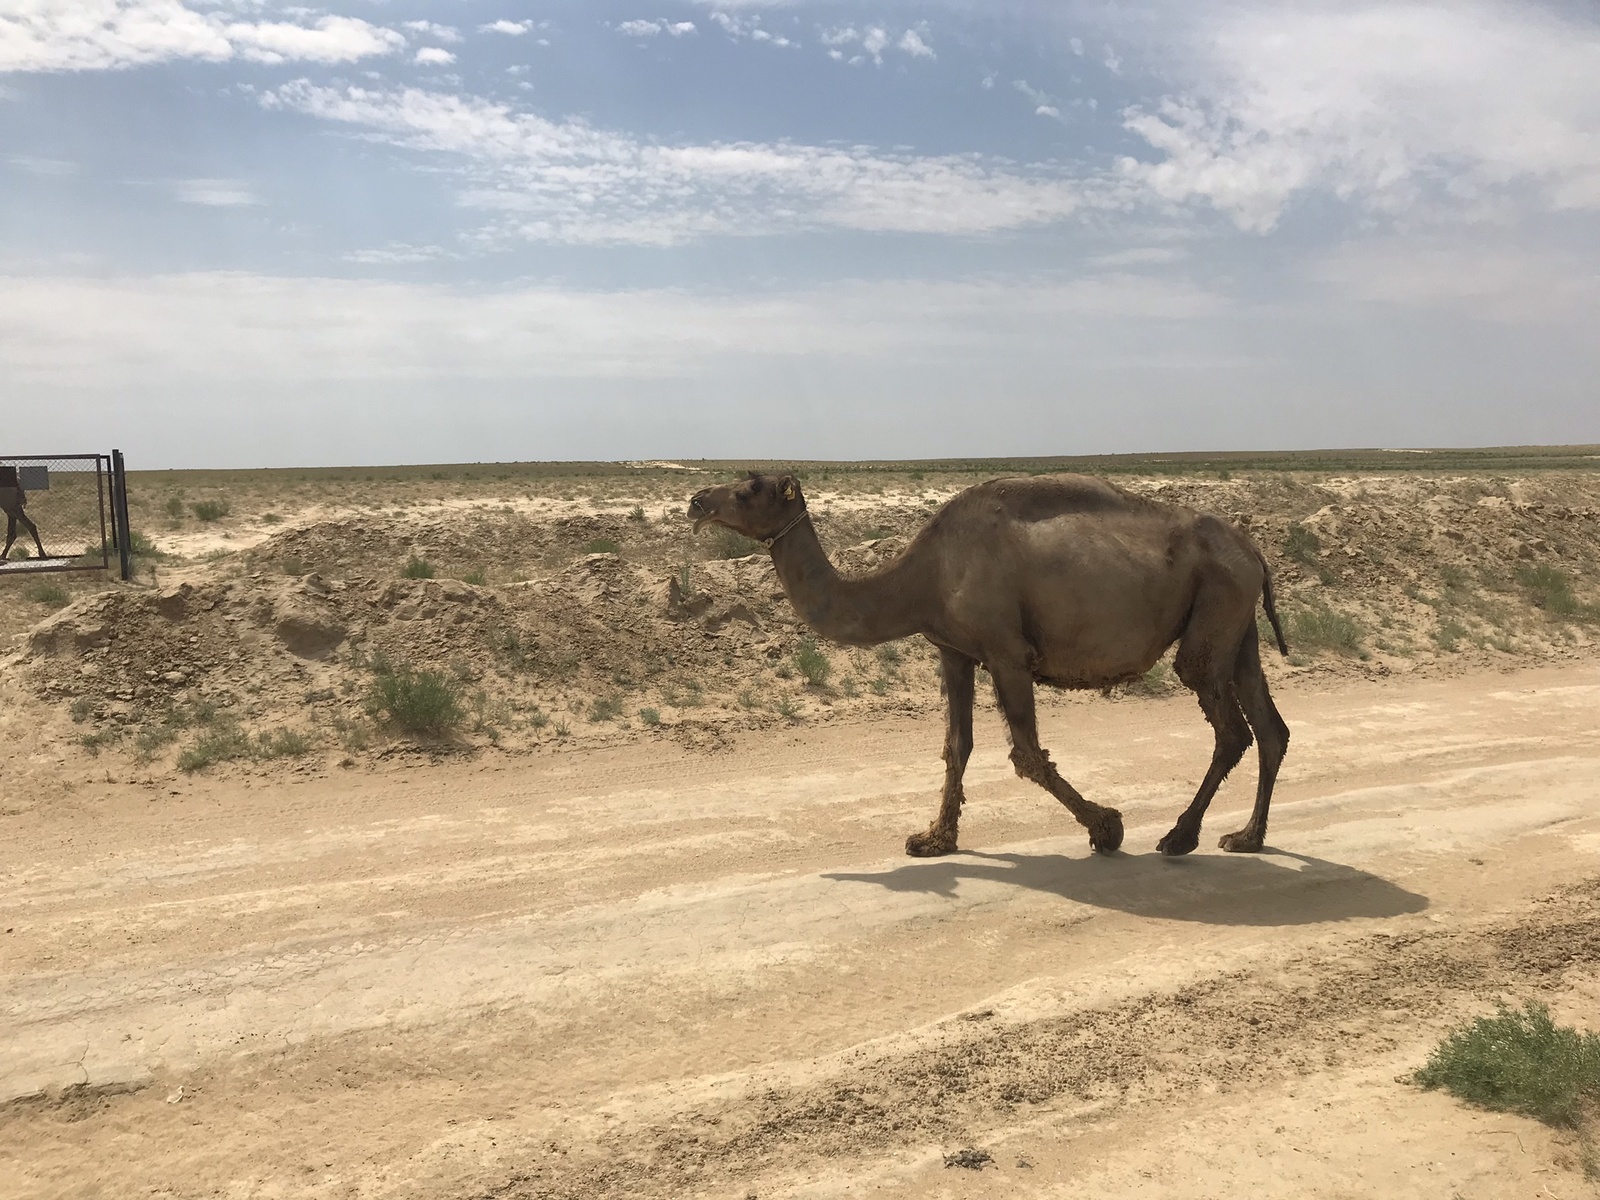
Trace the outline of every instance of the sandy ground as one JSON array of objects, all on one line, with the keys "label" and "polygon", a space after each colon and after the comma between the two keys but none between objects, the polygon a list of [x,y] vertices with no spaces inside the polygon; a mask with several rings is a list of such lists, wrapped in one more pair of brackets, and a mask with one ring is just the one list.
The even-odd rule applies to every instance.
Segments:
[{"label": "sandy ground", "polygon": [[[1011,774],[997,718],[981,717],[960,855],[928,862],[903,858],[902,839],[931,818],[940,774],[938,721],[894,718],[740,735],[730,751],[708,757],[656,742],[512,760],[354,771],[303,781],[197,777],[155,788],[101,783],[3,819],[0,900],[0,1196],[570,1197],[1411,1196],[1478,1198],[1593,1195],[1568,1144],[1531,1120],[1473,1111],[1402,1082],[1449,1024],[1505,998],[1543,997],[1565,1019],[1600,1028],[1600,787],[1600,667],[1588,664],[1437,680],[1291,682],[1279,700],[1294,733],[1265,855],[1231,857],[1208,847],[1244,820],[1255,772],[1243,767],[1213,807],[1201,853],[1171,862],[1152,853],[1205,766],[1210,734],[1187,697],[1045,708],[1045,740],[1081,791],[1125,811],[1128,852],[1097,859],[1063,809]],[[963,1149],[989,1157],[971,1170],[945,1162]]]}]

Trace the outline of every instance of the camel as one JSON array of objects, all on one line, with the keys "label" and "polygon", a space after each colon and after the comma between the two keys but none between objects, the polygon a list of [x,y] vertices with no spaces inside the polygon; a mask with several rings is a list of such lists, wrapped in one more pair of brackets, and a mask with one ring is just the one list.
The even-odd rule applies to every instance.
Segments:
[{"label": "camel", "polygon": [[11,465],[0,465],[0,508],[7,520],[7,530],[4,549],[0,551],[0,562],[6,561],[17,535],[19,522],[30,532],[41,559],[48,557],[43,547],[37,527],[25,512],[26,494],[21,486],[16,467]]},{"label": "camel", "polygon": [[1263,846],[1274,784],[1290,735],[1271,698],[1260,660],[1255,608],[1261,601],[1281,652],[1287,654],[1265,557],[1244,532],[1216,516],[1146,499],[1099,480],[1075,475],[997,479],[964,490],[936,512],[903,553],[874,573],[842,577],[822,550],[797,479],[753,473],[741,481],[698,491],[687,507],[696,531],[708,523],[723,525],[768,546],[782,587],[801,619],[824,637],[864,647],[919,634],[938,649],[947,711],[943,800],[929,829],[907,837],[906,853],[924,858],[956,851],[965,770],[973,745],[973,705],[976,667],[988,670],[1012,745],[1010,758],[1018,775],[1047,789],[1088,831],[1092,850],[1113,854],[1124,840],[1119,811],[1090,802],[1059,774],[1037,733],[1034,684],[1070,689],[1104,689],[1142,676],[1176,642],[1175,674],[1195,695],[1216,736],[1211,764],[1193,800],[1156,847],[1163,855],[1184,855],[1196,848],[1205,811],[1220,785],[1255,739],[1260,749],[1255,808],[1244,827],[1219,839],[1224,851],[1257,853]]}]

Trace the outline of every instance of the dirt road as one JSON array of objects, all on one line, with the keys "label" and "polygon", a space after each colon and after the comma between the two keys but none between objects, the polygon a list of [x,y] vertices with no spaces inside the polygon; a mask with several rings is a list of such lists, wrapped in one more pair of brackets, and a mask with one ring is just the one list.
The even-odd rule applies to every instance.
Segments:
[{"label": "dirt road", "polygon": [[1172,862],[1152,852],[1204,770],[1210,736],[1191,700],[1063,701],[1042,711],[1046,742],[1080,791],[1124,810],[1127,853],[1098,859],[1063,809],[1011,775],[997,719],[981,719],[959,856],[927,862],[902,857],[903,837],[930,820],[940,777],[938,722],[906,719],[749,735],[713,758],[658,744],[480,764],[409,765],[291,785],[204,779],[161,790],[102,784],[0,823],[0,1007],[0,1194],[20,1196],[1207,1196],[1578,1196],[1592,1193],[1546,1129],[1516,1118],[1474,1112],[1395,1080],[1420,1063],[1442,1027],[1504,995],[1545,997],[1563,1017],[1600,1028],[1599,893],[1582,882],[1600,874],[1600,667],[1585,665],[1455,679],[1292,687],[1280,699],[1295,734],[1263,856],[1227,856],[1211,848],[1249,809],[1254,755],[1214,805],[1200,853]]}]

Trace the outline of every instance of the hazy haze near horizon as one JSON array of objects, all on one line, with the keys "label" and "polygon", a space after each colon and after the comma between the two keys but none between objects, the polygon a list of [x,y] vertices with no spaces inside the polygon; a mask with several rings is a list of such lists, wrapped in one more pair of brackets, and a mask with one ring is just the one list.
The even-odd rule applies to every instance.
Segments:
[{"label": "hazy haze near horizon", "polygon": [[1600,12],[1580,3],[1146,3],[1141,5],[809,2],[519,3],[484,0],[334,0],[324,9],[260,0],[0,0],[0,374],[10,453],[121,446],[142,467],[684,457],[902,458],[1278,447],[1596,443],[1600,426]]}]

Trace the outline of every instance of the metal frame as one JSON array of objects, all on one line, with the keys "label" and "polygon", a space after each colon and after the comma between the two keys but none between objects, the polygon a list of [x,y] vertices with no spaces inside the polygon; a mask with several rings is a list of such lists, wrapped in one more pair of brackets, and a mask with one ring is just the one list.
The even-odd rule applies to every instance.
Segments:
[{"label": "metal frame", "polygon": [[[48,462],[60,460],[93,460],[95,464],[96,488],[100,513],[102,561],[98,564],[80,562],[81,555],[71,560],[69,565],[31,565],[39,560],[10,560],[0,576],[40,573],[108,570],[111,565],[109,548],[115,546],[119,552],[122,581],[128,581],[132,578],[127,535],[128,523],[125,473],[121,451],[114,449],[110,455],[99,453],[42,455],[4,455],[5,461],[11,463]],[[107,490],[110,486],[111,528],[107,529]]]}]

